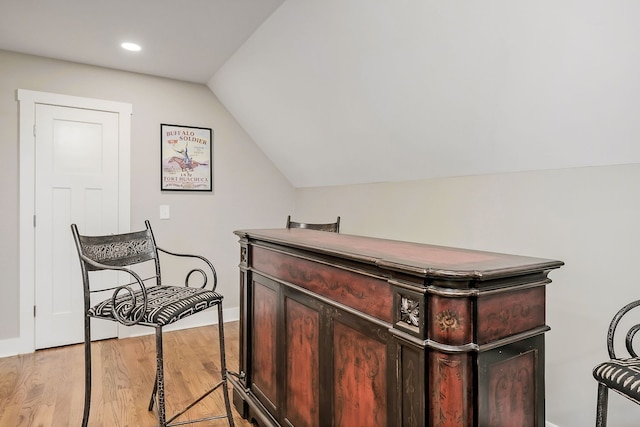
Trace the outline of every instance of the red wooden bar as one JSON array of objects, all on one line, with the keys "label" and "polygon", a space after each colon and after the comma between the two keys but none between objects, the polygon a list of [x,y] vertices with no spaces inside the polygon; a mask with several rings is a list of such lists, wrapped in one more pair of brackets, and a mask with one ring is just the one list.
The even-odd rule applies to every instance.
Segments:
[{"label": "red wooden bar", "polygon": [[232,378],[235,405],[243,416],[263,426],[366,426],[503,427],[524,426],[543,427],[545,423],[544,384],[544,334],[549,328],[545,322],[545,286],[551,282],[547,273],[563,265],[561,261],[437,246],[302,229],[237,230],[240,241],[240,293],[241,299],[240,378]]}]

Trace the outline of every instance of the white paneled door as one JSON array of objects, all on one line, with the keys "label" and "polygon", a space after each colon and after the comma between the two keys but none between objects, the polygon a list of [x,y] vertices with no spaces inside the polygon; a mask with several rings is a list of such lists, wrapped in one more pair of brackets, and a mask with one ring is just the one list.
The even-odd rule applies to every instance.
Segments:
[{"label": "white paneled door", "polygon": [[[36,104],[35,117],[35,345],[37,349],[83,342],[83,293],[80,269],[77,254],[70,229],[70,224],[77,223],[82,234],[106,234],[118,232],[119,172],[118,114],[113,112],[41,104]],[[92,335],[95,340],[117,336],[117,324],[99,321],[92,324]],[[107,282],[118,279],[106,272],[102,279],[107,287]]]}]

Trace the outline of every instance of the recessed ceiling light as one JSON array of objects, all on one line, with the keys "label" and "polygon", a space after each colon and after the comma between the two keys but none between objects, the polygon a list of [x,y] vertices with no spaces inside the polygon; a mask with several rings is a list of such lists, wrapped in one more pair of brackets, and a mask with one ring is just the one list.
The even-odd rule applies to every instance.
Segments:
[{"label": "recessed ceiling light", "polygon": [[141,46],[137,44],[128,42],[126,42],[121,44],[121,47],[127,50],[132,51],[139,51],[141,50]]}]

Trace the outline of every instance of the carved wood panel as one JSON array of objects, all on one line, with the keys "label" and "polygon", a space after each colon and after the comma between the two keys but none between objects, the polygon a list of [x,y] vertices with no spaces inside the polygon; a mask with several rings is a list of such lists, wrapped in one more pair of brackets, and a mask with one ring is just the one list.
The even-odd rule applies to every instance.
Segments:
[{"label": "carved wood panel", "polygon": [[470,299],[464,298],[452,298],[433,295],[429,299],[429,313],[430,319],[428,327],[428,336],[433,340],[440,343],[451,345],[461,345],[472,342],[473,324],[473,318]]},{"label": "carved wood panel", "polygon": [[286,330],[287,337],[286,342],[286,383],[285,387],[286,401],[286,415],[289,422],[296,427],[311,427],[319,425],[319,397],[317,391],[319,387],[319,316],[318,312],[288,297],[285,304]]},{"label": "carved wood panel", "polygon": [[373,339],[355,330],[340,322],[334,322],[334,427],[341,427],[365,426],[370,427],[387,427],[387,378],[386,373],[387,361],[386,344]]},{"label": "carved wood panel", "polygon": [[490,365],[487,370],[488,376],[489,404],[488,425],[498,427],[508,427],[513,426],[532,427],[536,425],[536,370],[535,351],[530,351],[523,354]]},{"label": "carved wood panel", "polygon": [[483,344],[540,326],[545,326],[545,286],[541,286],[523,290],[501,293],[478,298],[478,343]]},{"label": "carved wood panel", "polygon": [[468,353],[450,354],[437,351],[430,351],[429,356],[430,413],[430,427],[462,427],[471,426],[473,422],[473,393],[472,356]]},{"label": "carved wood panel", "polygon": [[425,414],[424,410],[426,397],[425,392],[425,353],[423,349],[419,349],[408,345],[399,344],[397,348],[400,362],[398,368],[400,394],[399,398],[400,402],[400,412],[396,417],[400,425],[404,427],[421,427],[425,426]]},{"label": "carved wood panel", "polygon": [[253,281],[253,316],[254,322],[252,332],[252,348],[253,384],[270,402],[274,408],[277,401],[276,362],[276,337],[277,293],[272,289],[255,281]]},{"label": "carved wood panel", "polygon": [[[260,271],[302,287],[380,319],[391,322],[393,313],[392,291],[386,280],[378,279],[353,272],[284,254],[258,247],[253,247],[253,267]],[[370,297],[375,294],[375,298]]]}]

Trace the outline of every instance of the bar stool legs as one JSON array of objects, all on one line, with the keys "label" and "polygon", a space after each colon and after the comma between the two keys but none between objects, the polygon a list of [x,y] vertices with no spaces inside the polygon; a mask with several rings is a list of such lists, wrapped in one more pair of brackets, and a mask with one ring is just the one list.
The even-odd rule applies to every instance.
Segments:
[{"label": "bar stool legs", "polygon": [[[157,403],[158,427],[168,427],[178,417],[183,414],[211,393],[221,386],[224,394],[224,401],[226,414],[190,421],[193,423],[210,420],[226,418],[230,427],[234,427],[233,415],[229,395],[229,390],[227,378],[226,360],[226,356],[224,344],[224,327],[222,315],[222,306],[218,304],[218,323],[220,354],[220,360],[221,380],[212,388],[180,412],[167,421],[166,416],[164,379],[162,327],[155,327],[156,351],[156,378],[150,400],[148,410],[152,411],[155,404]],[[87,329],[85,339],[85,392],[82,427],[88,427],[91,398],[91,344],[89,332]],[[189,423],[191,422],[181,422],[173,425],[180,425]]]},{"label": "bar stool legs", "polygon": [[608,395],[608,390],[606,386],[598,382],[597,412],[596,417],[596,427],[606,427],[607,423]]},{"label": "bar stool legs", "polygon": [[225,407],[229,424],[230,427],[234,427],[233,415],[230,402],[229,393],[226,363],[226,357],[224,337],[224,332],[223,313],[222,306],[218,304],[218,323],[219,335],[220,355],[221,359],[220,364],[221,364],[222,384],[224,396]]},{"label": "bar stool legs", "polygon": [[[157,360],[156,379],[149,404],[148,411],[152,410],[155,402],[158,401],[158,417],[159,427],[165,427],[170,426],[173,421],[222,385],[224,396],[226,415],[214,416],[191,421],[192,423],[208,420],[227,418],[230,427],[234,427],[233,415],[231,407],[227,377],[226,360],[226,356],[224,342],[224,328],[222,307],[219,303],[218,308],[218,323],[220,354],[220,362],[221,380],[212,388],[181,411],[173,416],[167,422],[166,417],[164,385],[163,353],[162,334],[162,327],[156,327],[156,348]],[[186,424],[188,421],[175,424]]]}]

